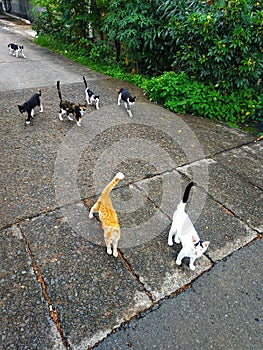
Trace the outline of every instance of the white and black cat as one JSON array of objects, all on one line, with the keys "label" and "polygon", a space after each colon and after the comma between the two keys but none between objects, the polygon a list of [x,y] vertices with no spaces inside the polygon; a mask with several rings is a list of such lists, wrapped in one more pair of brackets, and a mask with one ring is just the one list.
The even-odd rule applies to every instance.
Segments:
[{"label": "white and black cat", "polygon": [[60,101],[60,107],[59,118],[62,122],[63,120],[63,115],[66,114],[69,120],[73,121],[73,118],[71,118],[70,114],[74,116],[77,124],[79,126],[81,126],[81,119],[86,109],[86,105],[78,104],[62,99],[62,96],[60,86],[60,81],[57,81],[57,89]]},{"label": "white and black cat", "polygon": [[194,184],[192,181],[186,188],[184,193],[183,198],[178,205],[173,215],[173,220],[168,239],[168,245],[171,246],[173,245],[173,237],[174,235],[174,243],[182,243],[182,248],[177,257],[176,262],[177,265],[181,265],[183,257],[190,257],[190,262],[189,266],[191,270],[195,270],[194,261],[199,257],[206,251],[209,245],[210,241],[202,241],[199,237],[188,215],[185,210],[186,203],[189,197],[190,191]]},{"label": "white and black cat", "polygon": [[30,124],[32,119],[34,116],[34,108],[37,106],[41,107],[40,108],[40,112],[43,112],[43,107],[41,101],[41,90],[39,90],[39,92],[33,95],[25,102],[21,105],[18,105],[18,108],[21,114],[27,113],[28,115],[28,116],[25,122],[26,124]]},{"label": "white and black cat", "polygon": [[18,59],[19,55],[23,57],[23,58],[27,58],[26,57],[23,51],[24,49],[24,47],[23,46],[12,43],[11,42],[8,46],[9,50],[9,54],[11,55],[15,55]]},{"label": "white and black cat", "polygon": [[97,110],[99,109],[100,95],[95,95],[95,93],[90,89],[88,87],[85,77],[83,76],[84,83],[85,85],[85,90],[86,100],[88,104],[88,105],[92,105],[94,103]]},{"label": "white and black cat", "polygon": [[132,97],[127,89],[123,88],[121,88],[118,93],[118,105],[120,105],[120,103],[121,99],[124,103],[126,109],[130,117],[133,117],[131,110],[131,106],[135,103],[136,97]]}]

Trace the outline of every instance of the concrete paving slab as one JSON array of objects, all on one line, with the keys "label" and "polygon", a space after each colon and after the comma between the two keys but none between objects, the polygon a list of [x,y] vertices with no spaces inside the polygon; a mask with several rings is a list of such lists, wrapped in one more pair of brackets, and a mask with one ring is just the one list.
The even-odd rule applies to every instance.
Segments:
[{"label": "concrete paving slab", "polygon": [[1,349],[39,349],[44,350],[49,349],[60,350],[65,349],[58,331],[49,314],[48,306],[42,295],[42,291],[32,266],[32,262],[26,249],[22,238],[21,231],[15,226],[0,232],[1,258],[0,262],[1,266],[0,272],[1,310]]},{"label": "concrete paving slab", "polygon": [[[201,239],[211,241],[207,255],[215,262],[229,255],[233,251],[238,249],[257,237],[258,233],[237,218],[216,200],[216,201],[205,191],[203,187],[194,186],[191,191],[189,199],[186,206],[186,210]],[[168,182],[170,191],[162,192],[162,198],[157,201],[155,196],[150,193],[146,193],[150,200],[154,202],[156,206],[160,208],[163,213],[169,217],[171,222],[173,213],[181,199],[186,185],[191,181],[185,179],[177,171],[161,175],[162,181],[164,183]],[[144,186],[155,178],[149,180],[143,180],[135,184],[142,190],[147,186]],[[187,167],[187,174],[189,175],[189,169],[192,167]],[[202,167],[202,162],[197,163]],[[163,230],[166,228],[163,225]],[[176,250],[180,249],[177,246]],[[179,169],[185,169],[185,167]]]},{"label": "concrete paving slab", "polygon": [[51,300],[53,308],[57,311],[61,324],[61,328],[66,339],[73,349],[83,349],[93,345],[122,323],[138,313],[150,307],[152,303],[142,286],[128,270],[121,259],[107,255],[104,246],[96,245],[75,232],[67,223],[61,212],[57,211],[47,215],[43,215],[21,224],[21,228],[34,255],[40,272],[45,282],[47,292]]},{"label": "concrete paving slab", "polygon": [[204,274],[192,284],[190,288],[185,290],[178,296],[170,299],[165,299],[161,304],[160,308],[144,314],[140,319],[133,320],[111,335],[95,348],[99,350],[162,349],[180,350],[185,349],[219,349],[245,350],[250,349],[261,350],[263,341],[262,296],[262,271],[257,263],[262,260],[263,240],[257,240],[245,248],[236,252],[232,256],[217,264],[208,272]]},{"label": "concrete paving slab", "polygon": [[[262,233],[263,231],[262,215],[263,201],[263,195],[262,190],[249,182],[234,171],[221,165],[221,160],[210,159],[208,166],[209,166],[209,194],[225,207],[226,211],[228,210],[258,233]],[[198,165],[198,163],[194,163],[189,166],[186,166],[176,169],[186,175],[191,174],[191,168]]]},{"label": "concrete paving slab", "polygon": [[201,145],[204,150],[206,157],[211,156],[226,149],[230,149],[237,146],[251,142],[255,140],[255,135],[249,134],[241,131],[241,130],[229,127],[222,123],[210,120],[211,119],[202,118],[190,115],[181,115],[183,121],[187,122],[189,126],[194,132],[198,139]]},{"label": "concrete paving slab", "polygon": [[218,155],[215,158],[219,163],[233,171],[237,173],[239,176],[244,178],[251,183],[263,189],[263,163],[262,159],[263,155],[263,141],[258,141],[247,145],[242,147],[233,149]]}]

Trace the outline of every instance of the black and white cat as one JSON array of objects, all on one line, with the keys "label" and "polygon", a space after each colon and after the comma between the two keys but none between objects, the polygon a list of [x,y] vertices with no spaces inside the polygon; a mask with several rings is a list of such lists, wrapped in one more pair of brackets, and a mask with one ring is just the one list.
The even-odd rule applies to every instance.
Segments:
[{"label": "black and white cat", "polygon": [[136,97],[132,97],[127,89],[123,88],[121,88],[118,93],[118,105],[120,105],[120,103],[121,99],[124,103],[126,109],[130,117],[133,117],[131,110],[131,106],[135,103]]},{"label": "black and white cat", "polygon": [[190,257],[190,262],[189,266],[191,270],[195,270],[194,261],[199,257],[206,251],[209,245],[210,241],[202,241],[199,237],[188,215],[185,210],[186,203],[189,197],[190,191],[194,184],[192,181],[186,188],[184,193],[183,198],[178,205],[173,215],[173,220],[171,228],[169,233],[168,240],[168,245],[171,246],[173,245],[173,237],[174,235],[174,243],[182,243],[182,248],[177,257],[176,262],[177,265],[181,265],[183,257]]},{"label": "black and white cat", "polygon": [[85,86],[85,90],[86,100],[88,105],[92,105],[94,103],[97,110],[99,109],[100,95],[95,95],[95,93],[90,89],[89,89],[85,78],[83,75],[83,78]]},{"label": "black and white cat", "polygon": [[40,108],[40,112],[43,112],[43,107],[41,101],[41,90],[39,90],[39,92],[33,95],[25,102],[21,105],[18,105],[18,108],[21,114],[27,113],[28,115],[28,116],[25,122],[26,124],[30,124],[31,122],[31,120],[34,116],[34,108],[37,106],[41,107]]},{"label": "black and white cat", "polygon": [[23,58],[27,58],[26,57],[23,51],[24,49],[24,47],[23,46],[12,43],[11,42],[8,46],[9,50],[9,54],[11,55],[15,55],[18,59],[19,55],[23,57]]},{"label": "black and white cat", "polygon": [[59,118],[62,122],[63,120],[63,115],[66,114],[69,120],[73,122],[73,118],[70,115],[70,114],[74,116],[77,124],[79,126],[81,126],[81,119],[86,109],[86,105],[78,104],[62,99],[62,96],[60,88],[60,81],[57,81],[57,89],[60,101],[60,107]]}]

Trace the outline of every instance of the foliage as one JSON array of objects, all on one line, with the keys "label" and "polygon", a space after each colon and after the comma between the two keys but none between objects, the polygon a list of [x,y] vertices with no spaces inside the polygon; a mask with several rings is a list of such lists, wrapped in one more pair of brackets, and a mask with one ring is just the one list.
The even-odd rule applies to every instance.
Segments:
[{"label": "foliage", "polygon": [[176,71],[183,71],[203,81],[211,81],[219,85],[220,88],[228,91],[232,88],[246,88],[254,86],[262,79],[263,63],[263,14],[261,2],[258,0],[216,0],[212,6],[204,2],[188,0],[181,1],[175,0],[168,0],[163,3],[159,10],[161,17],[166,20],[167,24],[163,29],[163,33],[170,34],[171,44],[174,48],[173,60],[172,65]]},{"label": "foliage", "polygon": [[261,108],[261,113],[263,112],[262,99],[260,100],[255,94],[253,89],[240,89],[235,92],[227,93],[222,92],[211,83],[204,83],[193,79],[183,72],[177,74],[173,72],[165,72],[163,75],[144,81],[143,87],[147,93],[150,99],[163,105],[174,112],[179,113],[190,113],[199,116],[222,121],[232,125],[243,122],[255,114],[255,110]]},{"label": "foliage", "polygon": [[101,0],[73,0],[69,1],[65,0],[32,0],[34,7],[32,11],[33,23],[34,29],[39,33],[43,33],[47,34],[56,32],[60,33],[64,40],[71,42],[80,42],[80,39],[92,38],[94,30],[100,31],[104,12],[107,1]]},{"label": "foliage", "polygon": [[129,1],[115,0],[110,0],[108,10],[103,23],[103,29],[106,34],[108,39],[112,41],[117,41],[121,43],[124,55],[123,59],[125,60],[127,66],[135,67],[135,69],[144,72],[155,71],[159,72],[166,68],[170,68],[170,63],[166,60],[167,52],[172,52],[172,49],[168,41],[164,41],[160,36],[160,29],[164,24],[157,12],[160,2],[155,0],[144,1],[138,0]]},{"label": "foliage", "polygon": [[[263,112],[263,20],[262,3],[258,0],[216,0],[212,1],[182,0],[167,0],[163,2],[152,0],[145,2],[138,0],[74,0],[69,2],[65,0],[33,0],[35,7],[33,11],[35,16],[34,25],[39,34],[37,42],[92,68],[116,78],[127,80],[144,87],[151,98],[176,112],[189,113],[233,123],[243,122],[247,119],[259,119]],[[90,39],[88,31],[90,24],[95,34],[94,39]],[[115,62],[115,50],[119,52],[120,62]],[[154,76],[149,80],[146,75]]]}]

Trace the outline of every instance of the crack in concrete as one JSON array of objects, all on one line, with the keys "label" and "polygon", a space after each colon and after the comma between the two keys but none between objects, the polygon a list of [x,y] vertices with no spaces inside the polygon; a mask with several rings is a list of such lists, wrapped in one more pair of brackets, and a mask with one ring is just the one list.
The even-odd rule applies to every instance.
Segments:
[{"label": "crack in concrete", "polygon": [[20,226],[18,226],[25,246],[31,260],[33,269],[36,276],[37,280],[41,287],[42,293],[43,296],[48,305],[48,308],[50,316],[56,327],[61,337],[62,342],[66,349],[71,350],[71,348],[62,330],[58,313],[53,307],[52,305],[52,301],[48,294],[46,285],[44,279],[41,274],[38,268],[38,266],[35,260],[35,258],[31,250],[28,242]]}]

